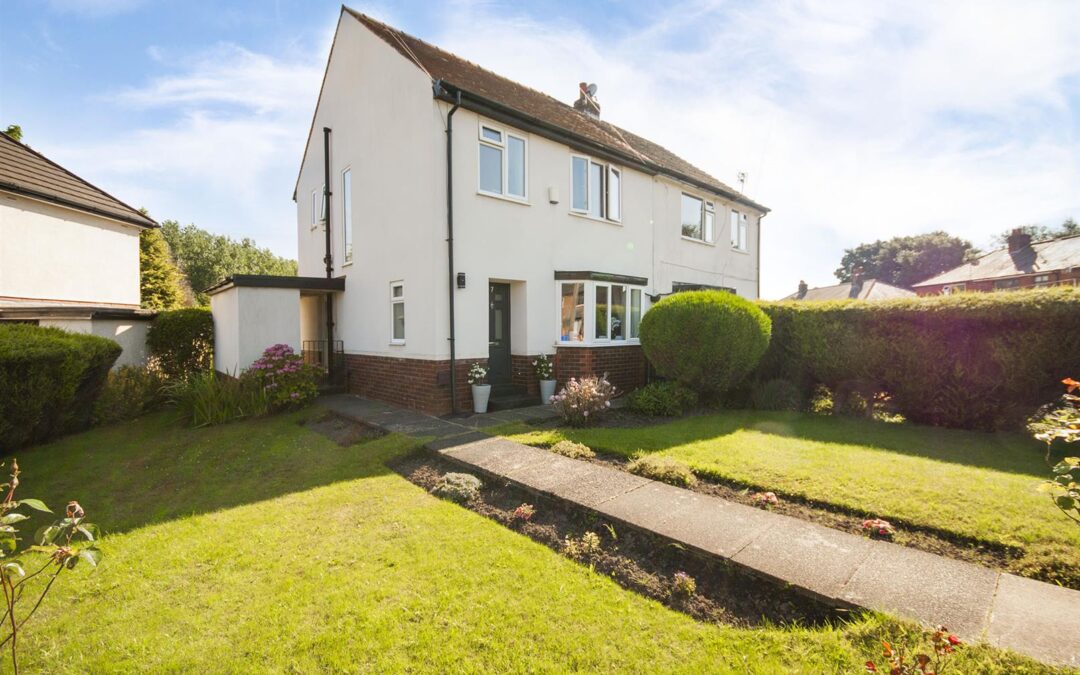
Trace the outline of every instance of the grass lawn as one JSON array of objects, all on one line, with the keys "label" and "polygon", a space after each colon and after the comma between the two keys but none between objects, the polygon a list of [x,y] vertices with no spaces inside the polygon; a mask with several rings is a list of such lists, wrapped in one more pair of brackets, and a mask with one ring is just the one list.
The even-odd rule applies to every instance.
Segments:
[{"label": "grass lawn", "polygon": [[566,437],[612,454],[629,456],[639,451],[669,456],[687,463],[700,475],[741,482],[755,487],[808,498],[975,539],[1021,547],[1026,553],[1015,569],[1031,574],[1040,568],[1057,578],[1080,582],[1080,528],[1066,519],[1037,486],[1051,474],[1043,459],[1044,445],[1023,435],[981,433],[804,414],[749,411],[727,411],[644,427],[540,430],[517,423],[496,430],[526,444],[548,444]]},{"label": "grass lawn", "polygon": [[[104,563],[95,570],[79,569],[64,577],[21,636],[21,664],[26,672],[125,672],[509,671],[858,672],[880,636],[894,635],[900,625],[873,615],[841,627],[741,629],[700,623],[622,588],[521,535],[454,504],[436,499],[386,468],[385,462],[413,449],[414,442],[394,435],[344,448],[299,425],[300,413],[202,430],[179,429],[166,414],[78,435],[19,453],[23,497],[41,497],[57,509],[69,498],[78,498],[103,530]],[[985,647],[972,647],[959,660],[960,672],[1008,669],[1012,672],[1044,672],[1031,662]]]}]

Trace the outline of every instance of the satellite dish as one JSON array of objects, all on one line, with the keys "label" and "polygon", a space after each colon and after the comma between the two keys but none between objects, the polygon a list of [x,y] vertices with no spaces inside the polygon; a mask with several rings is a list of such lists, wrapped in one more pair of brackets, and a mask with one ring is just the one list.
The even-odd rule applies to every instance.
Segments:
[{"label": "satellite dish", "polygon": [[588,85],[587,89],[587,93],[591,96],[595,96],[595,95],[597,91],[597,85],[594,83]]}]

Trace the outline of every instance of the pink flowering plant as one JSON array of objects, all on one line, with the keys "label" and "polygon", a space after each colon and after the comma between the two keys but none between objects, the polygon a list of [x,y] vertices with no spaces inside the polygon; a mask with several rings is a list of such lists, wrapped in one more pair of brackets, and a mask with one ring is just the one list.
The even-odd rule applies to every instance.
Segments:
[{"label": "pink flowering plant", "polygon": [[775,493],[770,491],[771,492],[758,492],[751,495],[751,500],[754,505],[768,510],[779,504],[779,500]]},{"label": "pink flowering plant", "polygon": [[253,379],[261,385],[272,409],[279,409],[300,407],[314,399],[318,395],[317,381],[326,371],[320,366],[304,363],[302,357],[296,354],[290,346],[285,344],[276,344],[267,348],[260,359],[254,362],[244,374],[245,377]]},{"label": "pink flowering plant", "polygon": [[[1055,441],[1060,441],[1067,444],[1080,443],[1080,393],[1080,382],[1069,377],[1061,381],[1067,389],[1058,406],[1035,421],[1029,426],[1035,438],[1046,443],[1046,461],[1050,465]],[[1053,478],[1043,483],[1041,489],[1049,493],[1054,505],[1075,523],[1080,524],[1080,457],[1067,456],[1052,467]]]},{"label": "pink flowering plant", "polygon": [[565,387],[552,398],[553,409],[571,426],[584,426],[599,419],[610,409],[611,401],[615,394],[615,387],[607,380],[606,374],[601,377],[571,378]]},{"label": "pink flowering plant", "polygon": [[895,532],[895,527],[888,521],[878,518],[864,520],[861,525],[861,529],[872,538],[881,539],[891,539]]}]

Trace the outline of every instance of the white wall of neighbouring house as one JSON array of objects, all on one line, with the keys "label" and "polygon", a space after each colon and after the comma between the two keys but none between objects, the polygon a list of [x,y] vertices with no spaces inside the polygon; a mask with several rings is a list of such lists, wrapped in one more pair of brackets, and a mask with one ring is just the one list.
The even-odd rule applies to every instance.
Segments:
[{"label": "white wall of neighbouring house", "polygon": [[140,302],[139,264],[139,227],[0,191],[0,305],[87,304],[110,307],[137,308]]},{"label": "white wall of neighbouring house", "polygon": [[[747,252],[732,251],[729,226],[732,201],[672,179],[615,163],[623,175],[621,222],[592,219],[571,212],[571,155],[585,153],[461,108],[453,118],[455,271],[466,274],[466,288],[455,291],[458,359],[486,358],[488,351],[489,281],[510,282],[512,351],[517,354],[552,353],[557,337],[555,271],[586,271],[646,277],[648,293],[668,293],[675,282],[731,287],[744,297],[757,297],[759,213],[748,208]],[[300,275],[324,276],[325,230],[312,224],[312,200],[320,200],[324,176],[323,127],[332,127],[330,160],[333,191],[331,226],[335,276],[346,276],[346,292],[335,296],[336,339],[343,339],[345,352],[445,360],[449,355],[448,264],[447,260],[445,127],[450,105],[434,99],[429,76],[350,16],[342,14],[298,182],[297,201]],[[478,193],[480,126],[482,122],[524,137],[527,142],[526,199],[512,200]],[[688,240],[681,236],[681,194],[685,192],[715,202],[715,235],[710,245]],[[341,177],[346,168],[352,169],[353,263],[343,262]],[[404,283],[406,338],[402,344],[392,344],[392,282]],[[549,187],[557,194],[557,204],[549,201]]]},{"label": "white wall of neighbouring house", "polygon": [[146,336],[151,321],[143,320],[89,318],[69,318],[58,317],[39,319],[38,326],[57,328],[71,332],[95,335],[113,340],[123,349],[113,366],[114,369],[124,366],[142,366],[146,364],[149,355],[146,343]]},{"label": "white wall of neighbouring house", "polygon": [[301,350],[300,292],[295,289],[244,287],[232,287],[211,296],[211,308],[214,320],[214,368],[220,372],[237,375],[259,358],[267,347],[281,343],[290,345],[298,355]]}]

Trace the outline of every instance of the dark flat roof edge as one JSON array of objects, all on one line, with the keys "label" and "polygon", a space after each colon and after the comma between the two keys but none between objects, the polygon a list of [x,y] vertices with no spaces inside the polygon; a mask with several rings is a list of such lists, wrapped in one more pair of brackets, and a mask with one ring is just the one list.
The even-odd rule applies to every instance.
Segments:
[{"label": "dark flat roof edge", "polygon": [[79,306],[45,305],[43,306],[22,306],[0,307],[0,319],[68,318],[73,319],[122,319],[144,321],[152,320],[157,314],[156,310],[130,309],[107,307]]},{"label": "dark flat roof edge", "polygon": [[234,275],[228,277],[208,288],[203,292],[212,295],[233,287],[270,288],[308,290],[345,291],[345,277],[328,278],[324,277],[283,276],[267,275]]},{"label": "dark flat roof edge", "polygon": [[582,280],[621,283],[630,285],[645,286],[648,284],[648,278],[610,273],[591,271],[554,271],[554,279],[559,280],[578,281]]}]

